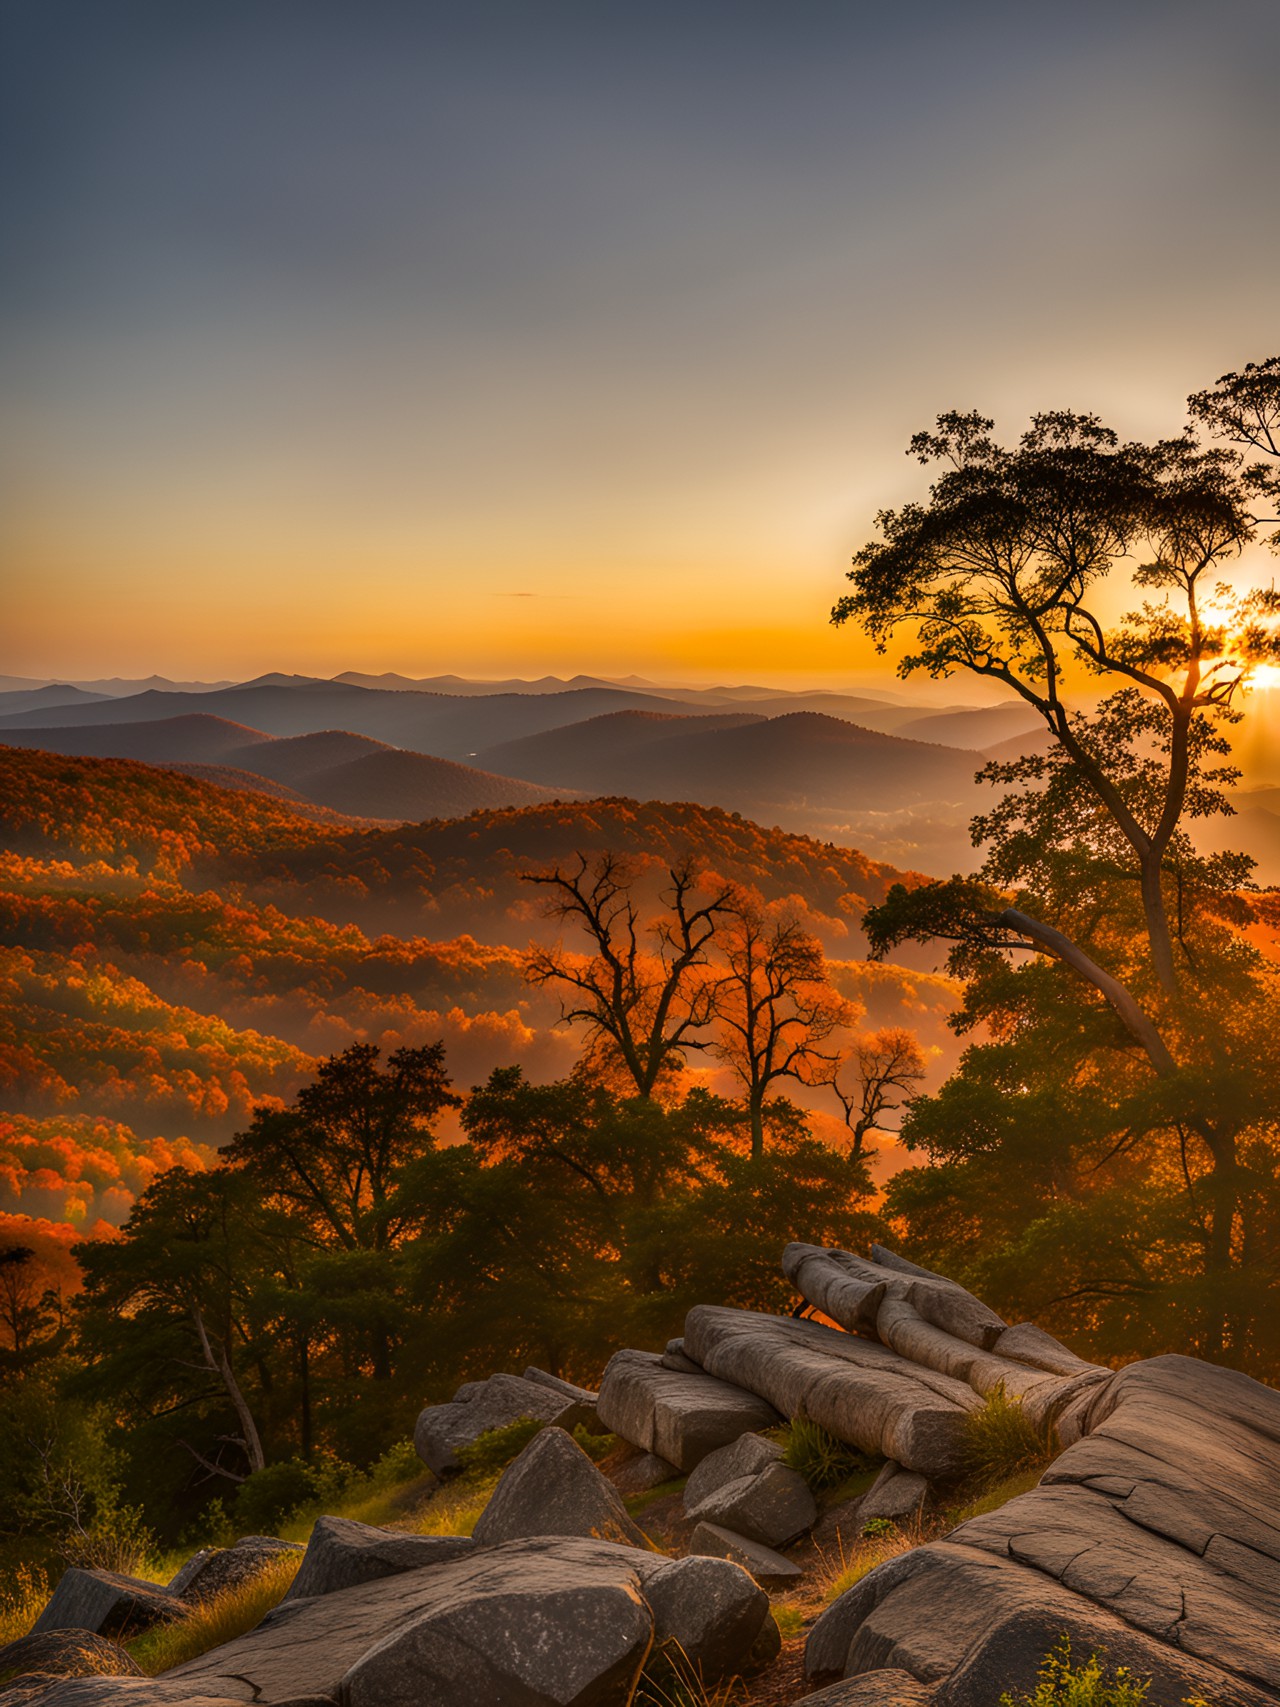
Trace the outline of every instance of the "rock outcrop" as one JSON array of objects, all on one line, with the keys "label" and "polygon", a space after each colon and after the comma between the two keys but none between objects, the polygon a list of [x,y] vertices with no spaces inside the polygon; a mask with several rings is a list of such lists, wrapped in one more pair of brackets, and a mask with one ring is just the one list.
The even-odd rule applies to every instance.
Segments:
[{"label": "rock outcrop", "polygon": [[99,1570],[71,1568],[63,1573],[48,1603],[33,1626],[33,1635],[56,1630],[73,1630],[111,1636],[135,1635],[152,1624],[182,1616],[184,1603],[166,1589],[140,1579]]},{"label": "rock outcrop", "polygon": [[675,1561],[640,1549],[569,1537],[540,1537],[475,1547],[465,1554],[318,1596],[285,1601],[252,1632],[166,1674],[163,1681],[196,1696],[269,1704],[328,1697],[353,1707],[416,1707],[427,1701],[466,1704],[511,1700],[546,1707],[622,1707],[651,1652],[677,1642],[709,1679],[745,1665],[769,1618],[767,1599],[743,1569],[726,1560]]},{"label": "rock outcrop", "polygon": [[1156,1702],[1197,1696],[1223,1707],[1259,1707],[1280,1698],[1280,1394],[1238,1373],[1178,1356],[1130,1365],[1095,1391],[1081,1437],[1055,1460],[1037,1488],[872,1572],[823,1614],[806,1644],[806,1671],[816,1681],[890,1667],[935,1686],[936,1707],[976,1707],[996,1689],[1029,1690],[1046,1651],[1065,1633],[1078,1654],[1102,1647],[1111,1661],[1153,1678]]},{"label": "rock outcrop", "polygon": [[272,1537],[252,1535],[240,1538],[232,1547],[201,1549],[185,1563],[166,1586],[168,1593],[188,1605],[206,1602],[226,1590],[238,1587],[269,1568],[283,1555],[303,1552],[299,1545]]}]

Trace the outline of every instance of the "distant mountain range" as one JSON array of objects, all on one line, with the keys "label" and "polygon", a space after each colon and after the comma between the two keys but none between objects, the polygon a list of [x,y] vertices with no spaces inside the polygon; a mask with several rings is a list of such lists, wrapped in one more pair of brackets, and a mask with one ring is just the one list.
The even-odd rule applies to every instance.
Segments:
[{"label": "distant mountain range", "polygon": [[886,734],[814,712],[792,712],[770,718],[750,714],[695,716],[623,711],[485,749],[478,757],[485,766],[547,785],[552,779],[587,793],[620,793],[643,799],[690,800],[765,817],[795,808],[848,810],[873,803],[879,811],[893,811],[925,801],[967,802],[975,797],[973,777],[981,755]]}]

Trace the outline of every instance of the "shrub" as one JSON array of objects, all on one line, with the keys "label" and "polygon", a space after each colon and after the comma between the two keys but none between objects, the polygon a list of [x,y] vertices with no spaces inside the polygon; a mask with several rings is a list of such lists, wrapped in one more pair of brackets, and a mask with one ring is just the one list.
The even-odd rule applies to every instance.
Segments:
[{"label": "shrub", "polygon": [[579,1446],[593,1461],[598,1462],[607,1457],[617,1444],[617,1437],[611,1433],[594,1434],[588,1431],[583,1423],[578,1423],[573,1430],[573,1438]]},{"label": "shrub", "polygon": [[234,1526],[242,1533],[272,1534],[291,1514],[320,1498],[321,1478],[315,1467],[297,1458],[266,1466],[252,1473],[238,1489],[232,1508]]},{"label": "shrub", "polygon": [[1045,1658],[1038,1673],[1035,1691],[1016,1697],[1007,1691],[1000,1697],[1000,1707],[1143,1707],[1150,1687],[1150,1679],[1138,1679],[1127,1667],[1120,1666],[1109,1672],[1103,1666],[1104,1655],[1094,1651],[1083,1664],[1073,1667],[1070,1640],[1065,1634],[1058,1644]]},{"label": "shrub", "polygon": [[490,1474],[505,1468],[546,1425],[542,1420],[526,1416],[504,1426],[484,1431],[473,1442],[456,1450],[455,1457],[464,1472],[470,1474]]},{"label": "shrub", "polygon": [[155,1550],[155,1538],[145,1525],[141,1508],[108,1502],[100,1504],[88,1527],[67,1537],[61,1548],[62,1555],[69,1566],[135,1575],[141,1572],[149,1556]]},{"label": "shrub", "polygon": [[815,1494],[834,1489],[853,1476],[866,1471],[871,1467],[870,1460],[864,1455],[842,1443],[819,1425],[804,1416],[797,1416],[790,1424],[782,1462],[800,1474]]},{"label": "shrub", "polygon": [[426,1467],[416,1452],[412,1441],[404,1440],[393,1445],[371,1466],[368,1479],[375,1489],[394,1487],[413,1480],[427,1473]]},{"label": "shrub", "polygon": [[864,1539],[882,1539],[894,1536],[898,1533],[898,1525],[891,1519],[882,1517],[868,1520],[862,1527],[861,1534]]},{"label": "shrub", "polygon": [[967,1476],[983,1487],[1003,1481],[1048,1462],[1053,1453],[1048,1438],[1035,1428],[1027,1416],[1020,1401],[1008,1397],[1001,1382],[981,1407],[967,1415],[965,1422],[964,1465]]}]

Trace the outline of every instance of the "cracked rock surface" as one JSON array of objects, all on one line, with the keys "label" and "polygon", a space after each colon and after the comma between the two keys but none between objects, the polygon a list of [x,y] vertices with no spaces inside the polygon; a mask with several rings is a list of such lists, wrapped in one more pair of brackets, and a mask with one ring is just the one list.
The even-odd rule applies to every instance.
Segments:
[{"label": "cracked rock surface", "polygon": [[1087,1433],[1057,1458],[1036,1489],[962,1525],[944,1540],[903,1555],[874,1571],[833,1605],[814,1626],[806,1650],[806,1671],[815,1681],[895,1667],[936,1688],[936,1707],[975,1707],[992,1689],[1028,1689],[1044,1654],[1066,1632],[1077,1651],[1106,1648],[1109,1661],[1155,1677],[1157,1699],[1197,1695],[1222,1707],[1255,1707],[1280,1701],[1280,1394],[1239,1373],[1177,1355],[1130,1365],[1097,1391],[1087,1417]]}]

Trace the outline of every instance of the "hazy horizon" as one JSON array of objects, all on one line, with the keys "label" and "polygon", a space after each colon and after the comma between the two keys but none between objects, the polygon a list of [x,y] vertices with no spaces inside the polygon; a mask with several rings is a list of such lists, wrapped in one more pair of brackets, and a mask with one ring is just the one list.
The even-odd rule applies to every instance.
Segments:
[{"label": "hazy horizon", "polygon": [[1040,9],[926,4],[905,15],[863,6],[583,6],[335,6],[7,0],[4,10],[2,185],[10,208],[0,300],[6,621],[0,669],[14,675],[248,677],[273,669],[490,677],[637,673],[657,680],[838,685],[878,666],[864,638],[827,625],[851,553],[872,531],[876,509],[922,492],[925,473],[903,455],[908,437],[946,407],[981,408],[1012,436],[1038,408],[1096,409],[1126,436],[1176,433],[1187,393],[1271,351],[1280,237],[1258,214],[1271,192],[1270,70],[1280,52],[1280,13],[1257,0]]}]

